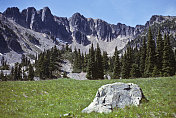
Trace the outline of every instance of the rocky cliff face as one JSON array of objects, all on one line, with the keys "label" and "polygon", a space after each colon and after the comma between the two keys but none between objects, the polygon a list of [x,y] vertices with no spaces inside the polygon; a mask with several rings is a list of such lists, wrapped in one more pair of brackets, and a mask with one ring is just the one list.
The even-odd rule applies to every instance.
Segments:
[{"label": "rocky cliff face", "polygon": [[[53,45],[58,44],[55,39],[59,39],[59,41],[65,42],[69,43],[72,49],[77,48],[81,49],[82,52],[88,52],[91,42],[94,46],[98,43],[102,51],[107,51],[109,55],[113,55],[114,50],[116,46],[119,50],[123,49],[127,45],[129,41],[135,45],[136,43],[140,43],[143,36],[146,36],[148,28],[150,25],[154,31],[159,27],[162,31],[162,33],[167,32],[175,36],[176,28],[176,17],[172,16],[160,16],[156,15],[152,16],[150,20],[144,25],[138,25],[135,27],[128,26],[124,24],[119,23],[115,24],[110,24],[105,21],[98,19],[87,18],[82,15],[78,13],[73,14],[70,18],[59,17],[52,15],[51,10],[47,7],[42,8],[44,9],[37,10],[33,7],[30,7],[21,11],[21,13],[17,7],[10,7],[12,8],[7,8],[4,12],[0,14],[0,20],[2,21],[0,26],[1,30],[0,41],[0,53],[8,52],[10,50],[17,52],[24,53],[29,49],[33,52],[38,52],[37,50],[41,50],[45,49],[47,45],[47,41],[51,40],[48,45],[52,44]],[[41,46],[41,49],[35,46]],[[6,23],[6,29],[4,27]],[[40,39],[46,39],[42,41]]]},{"label": "rocky cliff face", "polygon": [[[59,18],[55,18],[51,13],[50,9],[48,7],[44,7],[44,8],[38,11],[33,7],[30,7],[26,9],[22,10],[22,12],[19,12],[19,9],[15,7],[11,7],[13,8],[9,8],[2,14],[8,18],[12,18],[15,22],[23,26],[24,27],[31,29],[35,31],[48,34],[59,38],[66,41],[71,42],[71,39],[70,34],[66,28],[65,24],[60,22],[59,23],[60,19]],[[61,20],[65,22],[66,22],[67,19]]]},{"label": "rocky cliff face", "polygon": [[109,24],[106,22],[100,19],[85,18],[84,16],[79,13],[76,13],[72,15],[73,16],[68,19],[66,18],[53,16],[49,8],[48,7],[44,7],[44,8],[38,11],[33,7],[28,7],[30,8],[24,9],[21,13],[17,7],[13,7],[11,8],[7,8],[7,10],[3,12],[3,15],[14,20],[17,23],[25,27],[41,33],[46,33],[65,41],[71,43],[73,38],[80,44],[87,45],[91,43],[87,40],[87,35],[91,35],[98,39],[109,42],[115,39],[120,36],[121,37],[133,37],[136,33],[137,32],[134,27],[127,26],[124,24],[119,23],[116,25]]}]

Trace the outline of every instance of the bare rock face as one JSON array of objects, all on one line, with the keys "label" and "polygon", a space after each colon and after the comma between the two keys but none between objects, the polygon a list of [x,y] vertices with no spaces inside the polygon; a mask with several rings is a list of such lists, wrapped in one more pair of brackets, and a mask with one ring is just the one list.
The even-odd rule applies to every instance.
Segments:
[{"label": "bare rock face", "polygon": [[118,82],[116,83],[104,85],[103,86],[99,88],[93,101],[90,105],[83,110],[81,111],[84,113],[98,112],[101,113],[107,113],[111,112],[114,108],[123,108],[126,106],[134,105],[137,106],[140,104],[142,99],[146,99],[143,94],[142,90],[141,89],[138,85],[131,83],[124,83]]},{"label": "bare rock face", "polygon": [[62,22],[60,21],[59,23],[59,18],[52,15],[52,14],[49,8],[48,7],[44,7],[44,8],[38,11],[33,7],[29,7],[26,9],[22,10],[22,12],[21,13],[17,7],[10,7],[12,8],[7,8],[7,10],[3,12],[3,15],[7,17],[7,18],[11,18],[16,22],[22,26],[26,28],[28,28],[38,32],[49,34],[53,36],[61,39],[62,40],[69,42],[72,40],[71,35],[69,31],[67,31],[67,27],[64,23],[69,21],[66,19],[62,18]]}]

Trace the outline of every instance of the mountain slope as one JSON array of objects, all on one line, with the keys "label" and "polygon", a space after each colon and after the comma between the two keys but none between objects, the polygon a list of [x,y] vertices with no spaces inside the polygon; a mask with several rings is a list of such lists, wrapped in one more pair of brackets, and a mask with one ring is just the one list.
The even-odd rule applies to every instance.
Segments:
[{"label": "mountain slope", "polygon": [[[44,34],[45,33],[36,32],[30,29],[25,28],[15,22],[14,21],[14,20],[7,19],[7,18],[0,14],[0,54],[4,56],[8,63],[12,63],[19,62],[21,59],[21,55],[24,54],[32,59],[34,59],[36,54],[48,49],[49,49],[55,45],[58,44],[57,41],[53,40],[50,35]],[[1,58],[3,56],[0,56],[0,60]]]},{"label": "mountain slope", "polygon": [[7,62],[16,62],[21,54],[25,54],[33,58],[36,53],[39,53],[45,49],[46,50],[57,44],[60,48],[63,43],[68,43],[72,49],[77,48],[81,49],[81,51],[87,53],[92,43],[95,45],[99,42],[100,50],[109,52],[107,53],[112,56],[115,48],[117,45],[118,50],[125,49],[127,44],[129,44],[133,46],[137,44],[140,46],[142,37],[146,36],[149,25],[153,28],[155,34],[157,32],[158,28],[162,29],[162,33],[169,33],[173,35],[173,39],[172,42],[175,43],[176,21],[176,16],[162,16],[156,15],[152,16],[150,20],[144,25],[138,25],[135,27],[125,26],[127,25],[119,23],[115,25],[107,23],[107,22],[100,19],[85,18],[84,16],[79,13],[75,13],[69,18],[59,17],[52,15],[51,10],[47,7],[42,8],[44,9],[37,10],[33,7],[30,7],[21,11],[16,7],[7,8],[7,9],[0,15],[0,19],[1,23],[0,26],[1,30],[0,39],[0,52],[8,58],[9,58],[8,54],[13,55],[19,55],[16,61],[10,60]]}]

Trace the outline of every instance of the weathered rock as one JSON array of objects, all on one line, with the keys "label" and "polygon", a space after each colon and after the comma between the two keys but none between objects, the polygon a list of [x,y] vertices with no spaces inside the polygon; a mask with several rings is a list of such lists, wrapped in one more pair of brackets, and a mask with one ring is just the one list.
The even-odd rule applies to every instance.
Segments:
[{"label": "weathered rock", "polygon": [[126,106],[133,105],[138,106],[141,102],[142,99],[146,99],[145,98],[141,89],[138,85],[131,83],[124,83],[118,82],[116,83],[104,85],[103,86],[99,88],[93,101],[90,105],[83,110],[81,111],[84,113],[98,112],[101,113],[107,113],[111,112],[114,108],[123,108]]}]

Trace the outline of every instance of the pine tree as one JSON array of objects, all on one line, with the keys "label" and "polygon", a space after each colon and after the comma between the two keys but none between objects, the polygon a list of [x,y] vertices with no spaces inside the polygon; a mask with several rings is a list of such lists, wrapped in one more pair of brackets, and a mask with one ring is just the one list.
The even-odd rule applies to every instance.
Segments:
[{"label": "pine tree", "polygon": [[133,78],[139,78],[140,76],[140,70],[137,64],[133,64],[132,67],[131,71],[130,72],[130,76]]},{"label": "pine tree", "polygon": [[64,71],[63,76],[63,78],[68,78],[67,73],[68,72]]},{"label": "pine tree", "polygon": [[66,46],[65,50],[66,48],[66,51],[69,51],[69,46],[67,42]]},{"label": "pine tree", "polygon": [[97,47],[95,57],[96,61],[95,59],[96,66],[95,64],[96,68],[96,69],[92,71],[95,73],[95,78],[98,79],[104,79],[104,72],[103,65],[103,61],[100,48],[98,43],[97,42]]},{"label": "pine tree", "polygon": [[30,63],[29,65],[29,69],[28,76],[28,80],[31,80],[32,81],[34,77],[34,72],[33,67]]},{"label": "pine tree", "polygon": [[147,48],[145,64],[145,72],[144,72],[146,77],[148,77],[152,76],[152,74],[155,64],[155,43],[153,39],[150,27],[149,28],[148,35]]},{"label": "pine tree", "polygon": [[[175,53],[175,63],[176,63],[176,48],[175,51],[174,55]],[[173,64],[175,65],[175,76],[176,74],[176,64]]]},{"label": "pine tree", "polygon": [[44,74],[44,52],[40,54],[39,54],[38,58],[39,56],[39,58],[37,62],[36,70],[41,80],[42,78],[43,80]]},{"label": "pine tree", "polygon": [[130,72],[132,68],[132,65],[135,61],[134,56],[134,52],[132,48],[131,47],[131,46],[127,48],[126,59],[125,58],[126,63],[125,61],[126,65],[126,71],[127,69],[126,74],[126,78],[129,78],[130,76]]},{"label": "pine tree", "polygon": [[174,53],[170,44],[170,42],[169,35],[165,36],[167,35],[164,35],[164,43],[163,58],[163,63],[162,67],[163,75],[166,76],[171,76],[175,74],[175,64]]},{"label": "pine tree", "polygon": [[73,72],[79,73],[80,71],[81,73],[81,59],[80,48],[77,52],[77,50],[75,47],[74,56],[73,68]]},{"label": "pine tree", "polygon": [[95,79],[96,79],[95,76],[96,71],[95,70],[95,53],[93,45],[93,43],[91,47],[89,50],[88,60],[87,69],[87,76],[86,74],[87,79],[92,79],[90,80]]},{"label": "pine tree", "polygon": [[[156,44],[157,42],[156,53],[156,68],[159,72],[160,74],[162,70],[162,66],[163,54],[163,43],[162,36],[160,32],[160,29],[158,32],[157,39]],[[158,73],[156,73],[157,75],[158,77]]]},{"label": "pine tree", "polygon": [[16,80],[14,81],[18,80],[18,63],[15,63],[15,67],[14,72],[13,80]]},{"label": "pine tree", "polygon": [[125,78],[128,79],[129,78],[129,74],[127,73],[129,73],[128,70],[129,72],[128,67],[128,62],[127,58],[128,60],[127,56],[127,52],[125,52],[124,56],[123,54],[122,62],[121,75],[121,76],[124,80]]},{"label": "pine tree", "polygon": [[84,65],[83,72],[86,72],[87,70],[88,58],[88,54],[85,53],[84,60]]},{"label": "pine tree", "polygon": [[52,78],[52,74],[55,69],[55,58],[58,58],[56,57],[55,56],[53,52],[51,52],[49,63],[49,77]]},{"label": "pine tree", "polygon": [[84,62],[85,58],[83,53],[82,52],[81,59],[81,67],[83,72],[85,69],[85,60]]},{"label": "pine tree", "polygon": [[4,81],[4,77],[5,79],[3,71],[1,69],[0,78],[3,82]]},{"label": "pine tree", "polygon": [[111,57],[109,57],[109,72],[113,72],[113,68],[114,70],[113,66],[114,68],[114,61],[112,60],[115,60]]},{"label": "pine tree", "polygon": [[107,72],[109,68],[108,59],[107,52],[105,51],[103,51],[103,67],[105,72]]},{"label": "pine tree", "polygon": [[25,59],[25,55],[23,53],[21,59],[21,64],[24,66],[26,66]]},{"label": "pine tree", "polygon": [[18,64],[17,79],[20,80],[22,80],[22,69],[20,68],[22,68],[21,65],[22,64]]},{"label": "pine tree", "polygon": [[114,79],[118,79],[120,76],[120,64],[119,53],[117,49],[117,46],[115,49],[114,55],[115,59],[113,73],[113,77]]},{"label": "pine tree", "polygon": [[44,57],[43,64],[44,75],[44,79],[49,78],[50,72],[49,68],[50,60],[50,51],[47,51]]},{"label": "pine tree", "polygon": [[26,81],[27,80],[27,76],[24,69],[22,70],[23,80]]},{"label": "pine tree", "polygon": [[11,77],[13,81],[14,75],[14,67],[12,65],[10,76],[10,79]]},{"label": "pine tree", "polygon": [[2,56],[1,61],[1,65],[4,66],[5,65],[5,61],[4,56]]},{"label": "pine tree", "polygon": [[79,48],[78,51],[78,61],[77,62],[79,71],[81,71],[82,67],[82,63],[81,52]]},{"label": "pine tree", "polygon": [[133,57],[134,59],[134,63],[137,64],[138,68],[140,65],[140,50],[138,50],[138,47],[136,43],[136,47],[134,49],[133,53],[134,53]]},{"label": "pine tree", "polygon": [[161,72],[155,64],[152,75],[154,77],[159,77],[161,73]]}]

